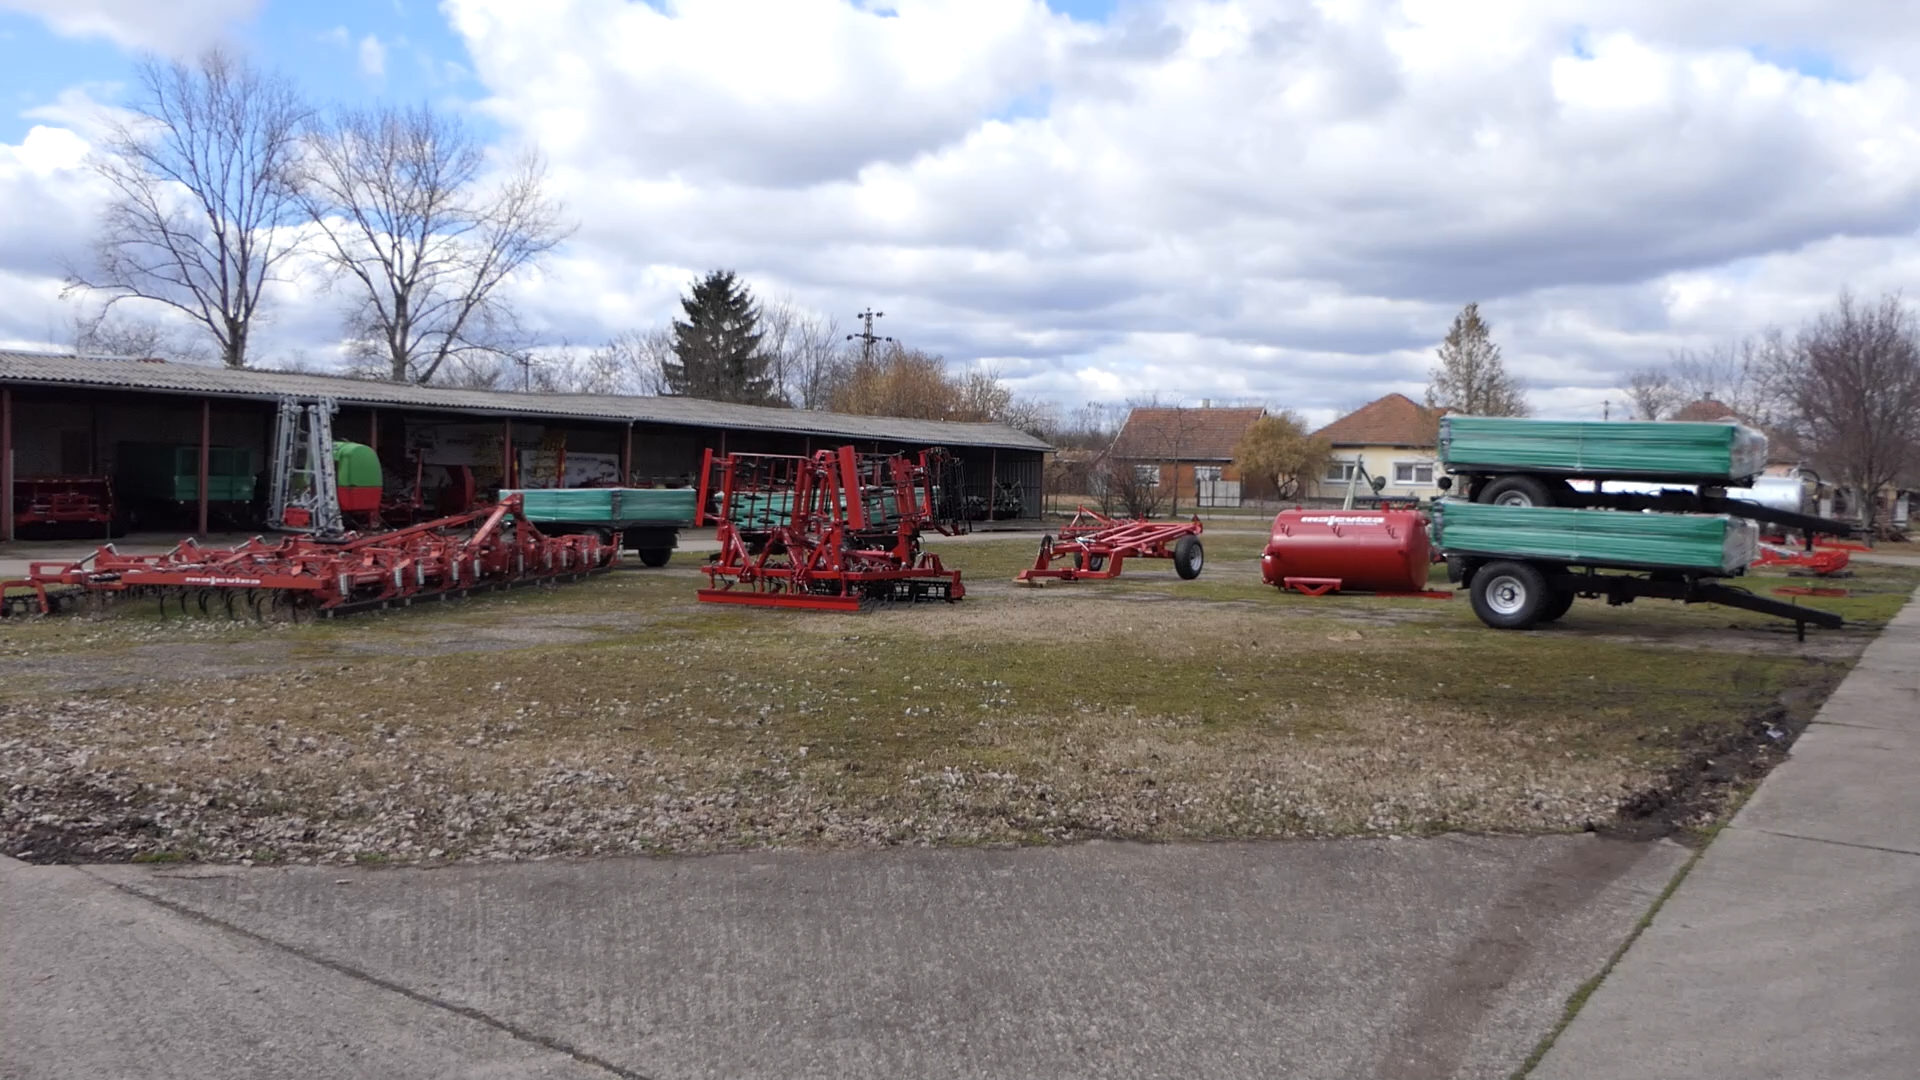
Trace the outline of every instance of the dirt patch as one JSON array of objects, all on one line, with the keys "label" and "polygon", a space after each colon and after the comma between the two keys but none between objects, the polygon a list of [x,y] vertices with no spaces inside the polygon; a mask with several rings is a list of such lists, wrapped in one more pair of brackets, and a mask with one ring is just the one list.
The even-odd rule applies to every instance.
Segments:
[{"label": "dirt patch", "polygon": [[1700,831],[1725,817],[1730,806],[1788,756],[1792,746],[1845,674],[1845,669],[1835,664],[1824,677],[1785,692],[1777,703],[1748,717],[1739,728],[1712,736],[1696,735],[1691,737],[1683,760],[1666,770],[1653,784],[1624,798],[1603,833],[1625,839],[1648,840],[1670,836],[1687,843],[1701,838]]}]

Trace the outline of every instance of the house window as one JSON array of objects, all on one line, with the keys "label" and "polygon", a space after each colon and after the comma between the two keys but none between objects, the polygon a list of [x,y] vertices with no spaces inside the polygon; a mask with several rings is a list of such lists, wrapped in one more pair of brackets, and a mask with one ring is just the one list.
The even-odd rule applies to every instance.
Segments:
[{"label": "house window", "polygon": [[1220,481],[1222,477],[1222,466],[1194,466],[1194,476],[1197,483],[1211,483]]},{"label": "house window", "polygon": [[1156,465],[1135,465],[1135,473],[1136,481],[1141,484],[1152,486],[1157,485],[1160,475],[1160,467]]},{"label": "house window", "polygon": [[1328,462],[1323,480],[1330,483],[1346,483],[1353,479],[1357,462],[1334,459]]},{"label": "house window", "polygon": [[1404,485],[1430,486],[1434,483],[1435,468],[1434,463],[1425,461],[1396,461],[1394,465],[1394,483]]}]

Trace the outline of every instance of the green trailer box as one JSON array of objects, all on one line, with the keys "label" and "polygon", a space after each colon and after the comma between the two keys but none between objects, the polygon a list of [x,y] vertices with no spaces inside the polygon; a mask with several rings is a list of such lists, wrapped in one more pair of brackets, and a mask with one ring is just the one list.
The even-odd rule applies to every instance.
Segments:
[{"label": "green trailer box", "polygon": [[694,520],[698,494],[695,489],[580,488],[576,489],[523,489],[502,491],[501,496],[520,495],[527,519],[536,524],[559,524],[624,529],[636,526],[690,526]]},{"label": "green trailer box", "polygon": [[[116,445],[115,493],[123,498],[172,502],[197,502],[199,497],[199,447],[195,445],[123,442]],[[257,466],[254,453],[250,449],[218,446],[208,448],[208,502],[249,502],[255,497]]]},{"label": "green trailer box", "polygon": [[1446,471],[1457,474],[1521,473],[1743,485],[1765,470],[1768,440],[1759,431],[1733,423],[1661,422],[1570,422],[1491,417],[1445,416],[1440,419],[1439,458]]},{"label": "green trailer box", "polygon": [[1754,521],[1722,515],[1675,514],[1483,504],[1448,498],[1433,507],[1430,531],[1434,546],[1444,554],[1543,561],[1578,566],[1681,570],[1718,575],[1741,574],[1757,555],[1758,527]]}]

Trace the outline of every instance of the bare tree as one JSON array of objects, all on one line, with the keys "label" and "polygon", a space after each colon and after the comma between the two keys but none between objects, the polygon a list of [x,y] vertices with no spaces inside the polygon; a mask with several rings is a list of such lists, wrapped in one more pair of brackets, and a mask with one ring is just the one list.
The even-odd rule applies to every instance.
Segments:
[{"label": "bare tree", "polygon": [[659,396],[668,392],[663,365],[674,358],[674,337],[670,329],[656,328],[647,331],[631,330],[619,334],[587,357],[586,364],[609,389],[600,392]]},{"label": "bare tree", "polygon": [[1660,369],[1647,369],[1631,374],[1626,390],[1631,402],[1635,419],[1646,421],[1655,421],[1668,418],[1684,403],[1685,392],[1676,386],[1670,372]]},{"label": "bare tree", "polygon": [[770,357],[769,369],[774,378],[777,392],[791,407],[810,410],[825,409],[847,365],[839,323],[798,306],[788,297],[762,306],[759,323],[762,350]]},{"label": "bare tree", "polygon": [[556,204],[546,195],[544,163],[536,153],[526,153],[495,183],[487,183],[485,149],[458,120],[445,117],[424,107],[348,110],[307,140],[300,179],[301,201],[323,238],[320,249],[329,268],[354,296],[348,328],[359,352],[384,364],[392,381],[429,382],[451,361],[486,354],[506,357],[518,346],[515,315],[498,290],[513,273],[537,262],[568,235]]},{"label": "bare tree", "polygon": [[1479,416],[1527,416],[1531,411],[1519,386],[1504,367],[1499,346],[1491,340],[1490,327],[1481,317],[1476,303],[1470,303],[1458,314],[1437,354],[1439,362],[1431,371],[1426,403],[1429,408],[1445,407],[1459,414]]},{"label": "bare tree", "polygon": [[1802,329],[1789,346],[1775,354],[1767,374],[1791,425],[1821,468],[1851,489],[1865,525],[1873,526],[1880,490],[1920,465],[1920,321],[1899,296],[1890,294],[1871,304],[1862,304],[1843,291],[1832,308]]},{"label": "bare tree", "polygon": [[1159,483],[1159,469],[1157,464],[1152,465],[1108,457],[1105,466],[1105,481],[1100,490],[1103,512],[1108,512],[1115,503],[1131,517],[1149,518],[1157,514],[1165,496],[1165,490]]},{"label": "bare tree", "polygon": [[1717,345],[1701,351],[1680,351],[1672,357],[1669,383],[1679,400],[1674,408],[1698,401],[1714,401],[1726,406],[1737,417],[1763,423],[1772,411],[1770,407],[1767,371],[1776,366],[1776,358],[1789,345],[1777,329],[1763,334]]},{"label": "bare tree", "polygon": [[207,364],[212,360],[210,351],[202,341],[185,337],[178,329],[158,320],[125,317],[108,308],[93,312],[77,312],[73,318],[72,347],[77,356],[157,358]]},{"label": "bare tree", "polygon": [[70,272],[65,289],[105,293],[103,314],[125,299],[146,301],[171,307],[208,330],[226,367],[243,367],[265,284],[294,249],[299,212],[289,180],[300,128],[310,112],[290,83],[215,48],[192,65],[146,58],[135,69],[140,91],[130,121],[110,121],[104,151],[89,162],[114,190],[96,243],[93,273]]}]

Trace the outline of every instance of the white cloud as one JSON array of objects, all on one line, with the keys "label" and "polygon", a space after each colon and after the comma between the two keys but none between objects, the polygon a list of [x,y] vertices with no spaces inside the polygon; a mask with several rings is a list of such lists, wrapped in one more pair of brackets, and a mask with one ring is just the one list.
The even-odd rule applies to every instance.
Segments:
[{"label": "white cloud", "polygon": [[[990,358],[1031,390],[1063,397],[1168,390],[1218,398],[1252,394],[1319,409],[1423,384],[1432,346],[1461,302],[1481,299],[1521,373],[1554,400],[1593,404],[1633,366],[1658,361],[1671,347],[1756,328],[1755,314],[1811,310],[1852,279],[1893,280],[1871,262],[1912,250],[1920,212],[1920,135],[1915,88],[1920,44],[1920,15],[1888,2],[1871,13],[1776,0],[1713,4],[1412,0],[1131,4],[1101,28],[1060,20],[1035,0],[902,0],[893,18],[827,0],[685,0],[656,6],[584,0],[532,9],[508,0],[446,0],[450,21],[466,38],[493,117],[550,152],[558,185],[582,223],[571,260],[604,281],[653,280],[625,294],[633,322],[665,317],[660,268],[726,266],[844,314],[871,300],[894,313],[896,333],[964,359]],[[1776,269],[1782,291],[1755,303],[1756,267],[1813,267],[1801,275]],[[620,305],[602,291],[592,309],[609,330]]]},{"label": "white cloud", "polygon": [[70,37],[102,37],[127,50],[150,50],[176,57],[187,57],[217,42],[230,25],[252,19],[259,7],[258,0],[55,0],[0,0],[0,10],[11,10],[38,17],[58,34]]},{"label": "white cloud", "polygon": [[[1418,393],[1447,322],[1466,300],[1480,300],[1511,362],[1545,411],[1595,411],[1631,371],[1679,349],[1805,317],[1845,285],[1867,293],[1913,281],[1920,263],[1920,4],[1749,0],[1676,5],[1664,0],[1172,0],[1124,4],[1105,25],[1069,22],[1035,0],[899,0],[888,15],[848,0],[554,0],[444,0],[505,143],[540,143],[580,232],[545,272],[516,286],[531,324],[576,343],[666,319],[690,276],[720,265],[846,321],[870,302],[889,312],[887,332],[963,362],[988,361],[1029,391],[1070,403],[1159,391],[1199,398],[1264,397],[1319,418],[1392,389]],[[325,334],[333,313],[309,291],[275,321],[277,341]]]},{"label": "white cloud", "polygon": [[377,79],[385,77],[387,50],[376,35],[368,34],[359,41],[358,54],[360,70],[364,75]]}]

